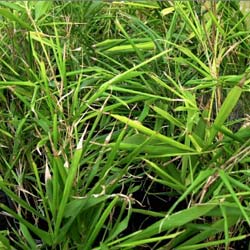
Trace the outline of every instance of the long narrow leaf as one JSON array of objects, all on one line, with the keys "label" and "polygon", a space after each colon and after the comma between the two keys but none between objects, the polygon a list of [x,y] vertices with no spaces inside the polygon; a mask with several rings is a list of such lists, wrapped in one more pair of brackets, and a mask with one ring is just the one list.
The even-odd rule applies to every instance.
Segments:
[{"label": "long narrow leaf", "polygon": [[184,150],[191,151],[195,151],[189,147],[174,140],[173,139],[163,135],[142,125],[139,121],[135,121],[123,116],[117,115],[111,115],[111,116],[120,121],[146,134],[156,138],[163,142],[164,142],[174,147]]}]

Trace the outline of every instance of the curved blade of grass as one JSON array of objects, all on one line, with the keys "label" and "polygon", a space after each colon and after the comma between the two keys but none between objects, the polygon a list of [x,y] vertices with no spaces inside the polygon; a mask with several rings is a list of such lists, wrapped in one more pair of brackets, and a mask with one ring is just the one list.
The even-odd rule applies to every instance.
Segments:
[{"label": "curved blade of grass", "polygon": [[202,72],[204,72],[206,77],[209,77],[210,75],[210,70],[208,66],[200,60],[197,56],[193,54],[191,50],[187,48],[176,44],[168,41],[166,42],[175,47],[195,62],[205,71]]},{"label": "curved blade of grass", "polygon": [[136,69],[140,68],[145,65],[146,65],[152,61],[156,60],[156,59],[161,57],[166,54],[171,50],[169,49],[170,50],[166,50],[156,55],[149,59],[148,59],[141,63],[126,71],[118,75],[117,75],[111,79],[100,86],[96,92],[88,101],[88,105],[90,105],[106,91],[110,85],[117,83],[131,77],[130,76],[131,72],[135,71]]},{"label": "curved blade of grass", "polygon": [[243,216],[246,220],[248,223],[249,225],[250,223],[250,219],[248,215],[242,205],[233,189],[233,187],[231,185],[226,173],[222,170],[219,170],[219,174],[221,178],[221,179],[230,193],[231,193],[232,196],[235,201],[235,202],[238,206]]},{"label": "curved blade of grass", "polygon": [[51,233],[49,233],[38,228],[34,225],[24,219],[19,215],[17,214],[11,209],[5,205],[4,204],[0,204],[0,208],[4,210],[10,214],[16,219],[22,223],[46,243],[50,245],[51,245],[52,242]]},{"label": "curved blade of grass", "polygon": [[3,232],[1,232],[0,235],[0,249],[7,250],[12,250],[9,240]]},{"label": "curved blade of grass", "polygon": [[161,15],[164,16],[165,16],[175,11],[175,8],[173,7],[169,7],[161,10]]},{"label": "curved blade of grass", "polygon": [[237,85],[231,89],[222,105],[220,110],[213,124],[211,129],[210,134],[208,141],[208,144],[211,144],[218,130],[218,128],[221,128],[223,124],[229,116],[236,105],[240,97],[242,92],[242,88],[241,87]]},{"label": "curved blade of grass", "polygon": [[[220,232],[223,232],[225,223],[224,219],[220,219],[222,220],[217,221],[211,225],[207,225],[207,228],[203,230],[199,233],[197,233],[191,238],[190,238],[186,241],[177,246],[179,247],[177,248],[182,247],[196,244],[203,241],[204,241],[209,238]],[[228,226],[233,226],[238,220],[239,219],[238,216],[230,216],[228,219]],[[176,244],[178,241],[179,240],[176,240]]]},{"label": "curved blade of grass", "polygon": [[60,228],[60,232],[57,238],[58,241],[63,240],[67,234],[69,229],[72,225],[76,219],[82,212],[95,206],[99,204],[100,203],[104,202],[110,197],[106,195],[102,195],[104,196],[99,196],[97,197],[91,196],[81,199],[74,200],[68,203],[65,208],[64,218],[68,219],[67,220],[67,223],[62,227]]},{"label": "curved blade of grass", "polygon": [[120,53],[136,52],[135,51],[135,45],[137,50],[155,50],[155,44],[152,42],[146,42],[142,43],[138,43],[133,46],[134,45],[122,45],[116,46],[106,50],[105,52]]},{"label": "curved blade of grass", "polygon": [[[190,155],[191,153],[184,150],[182,150],[161,144],[146,143],[143,147],[141,151],[143,153],[147,153],[147,157],[154,158],[166,157],[177,156],[175,155],[181,156],[186,155]],[[141,144],[136,142],[127,143],[121,142],[119,145],[119,149],[122,149],[131,151],[136,149]],[[113,146],[115,144],[111,143],[110,142],[109,146]],[[147,140],[143,141],[146,142],[146,141]]]},{"label": "curved blade of grass", "polygon": [[[136,9],[143,8],[156,9],[160,8],[159,7],[157,2],[151,2],[143,1],[145,2],[141,1],[142,2],[138,1],[132,2],[129,1],[125,2],[126,1],[122,2],[123,5],[128,5],[130,7],[136,7]],[[116,4],[121,5],[121,3],[120,1],[113,1],[112,4]]]},{"label": "curved blade of grass", "polygon": [[53,2],[47,1],[37,1],[39,2],[35,2],[35,18],[36,22],[38,20],[44,15],[49,12],[49,8],[51,8]]},{"label": "curved blade of grass", "polygon": [[185,129],[185,127],[183,123],[182,123],[166,111],[156,106],[151,106],[152,109],[158,114],[167,120],[174,125],[181,128]]},{"label": "curved blade of grass", "polygon": [[140,131],[141,132],[158,139],[161,141],[166,143],[176,148],[181,149],[188,151],[194,151],[193,149],[170,138],[161,134],[156,131],[150,129],[142,125],[139,121],[135,121],[128,118],[124,116],[116,115],[111,115],[111,116],[120,121]]},{"label": "curved blade of grass", "polygon": [[156,95],[144,92],[137,91],[132,89],[124,88],[116,86],[111,86],[107,88],[113,91],[115,91],[127,93],[131,93],[137,95],[153,98],[157,99],[158,100],[172,101],[173,102],[178,100],[179,101],[183,101],[180,99],[171,99],[171,98],[159,95]]},{"label": "curved blade of grass", "polygon": [[31,87],[35,87],[35,84],[29,81],[0,81],[0,86],[24,86]]},{"label": "curved blade of grass", "polygon": [[13,192],[9,189],[6,187],[6,183],[2,181],[0,181],[0,189],[4,191],[5,194],[6,192],[6,195],[10,197],[12,200],[16,202],[21,206],[31,213],[39,217],[40,218],[45,219],[39,212],[27,203]]},{"label": "curved blade of grass", "polygon": [[[128,228],[129,223],[132,212],[132,209],[130,205],[128,206],[127,202],[123,202],[123,203],[121,206],[120,213],[119,211],[119,216],[117,216],[116,222],[115,222],[113,227],[112,228],[109,232],[109,236],[105,243],[109,242],[113,239],[117,238],[124,230]],[[124,213],[126,212],[126,216],[124,218]],[[126,211],[127,210],[127,213]]]},{"label": "curved blade of grass", "polygon": [[8,8],[14,10],[22,12],[26,11],[25,10],[25,8],[21,5],[15,3],[9,2],[0,2],[0,6],[3,6]]},{"label": "curved blade of grass", "polygon": [[71,165],[66,181],[64,189],[63,196],[60,203],[60,207],[59,207],[56,221],[55,226],[55,235],[57,236],[59,233],[61,222],[63,218],[65,209],[72,187],[72,186],[79,164],[82,155],[83,149],[83,136],[79,141],[76,149],[74,153]]},{"label": "curved blade of grass", "polygon": [[180,211],[158,221],[147,228],[138,232],[137,234],[133,236],[129,239],[124,241],[124,244],[129,243],[140,240],[150,238],[154,235],[167,230],[172,230],[186,224],[191,221],[198,219],[202,216],[207,214],[210,211],[216,207],[218,205],[215,203],[213,203],[208,204],[201,204],[203,205],[196,206]]},{"label": "curved blade of grass", "polygon": [[153,168],[153,169],[157,174],[160,178],[161,177],[164,181],[165,179],[169,181],[170,180],[175,184],[177,184],[180,188],[180,189],[184,190],[186,189],[184,185],[177,180],[166,172],[167,171],[162,170],[158,165],[153,162],[150,161],[146,159],[142,159],[147,162],[150,167]]},{"label": "curved blade of grass", "polygon": [[27,242],[29,245],[28,247],[33,250],[36,250],[36,244],[35,240],[34,240],[26,226],[24,224],[20,223],[20,229],[23,235],[27,241]]},{"label": "curved blade of grass", "polygon": [[86,250],[90,249],[92,245],[98,234],[103,226],[103,225],[107,218],[110,214],[111,210],[113,209],[119,198],[117,195],[108,206],[105,210],[102,215],[99,219],[98,223],[92,227],[89,231],[89,234],[87,238],[86,236],[87,241],[85,247]]},{"label": "curved blade of grass", "polygon": [[214,170],[210,169],[206,169],[208,170],[200,171],[199,175],[195,178],[189,187],[188,186],[185,192],[184,192],[172,206],[169,210],[168,213],[169,214],[171,214],[180,202],[185,199],[188,195],[189,194],[194,190],[203,182],[210,176],[214,173]]},{"label": "curved blade of grass", "polygon": [[220,207],[224,220],[224,229],[225,239],[226,243],[225,241],[226,247],[225,245],[226,249],[228,249],[229,245],[229,227],[230,229],[229,224],[229,219],[226,213],[226,211],[225,207],[221,204],[220,203]]},{"label": "curved blade of grass", "polygon": [[10,20],[11,21],[17,22],[18,23],[24,28],[28,30],[31,30],[31,27],[27,24],[28,23],[24,21],[19,18],[18,15],[15,15],[8,10],[9,9],[0,8],[0,15],[1,15]]},{"label": "curved blade of grass", "polygon": [[[226,240],[218,240],[216,241],[212,241],[204,243],[193,245],[185,246],[176,248],[176,249],[181,250],[190,250],[205,249],[203,248],[207,249],[213,246],[216,247],[217,247],[222,244],[226,244]],[[233,237],[229,238],[229,242],[239,241],[247,238],[250,235],[239,235],[241,236]]]},{"label": "curved blade of grass", "polygon": [[137,240],[139,241],[134,241],[127,243],[123,243],[119,244],[116,246],[115,247],[123,248],[128,247],[131,249],[137,246],[142,246],[142,245],[150,243],[163,241],[167,239],[171,239],[175,238],[184,232],[186,230],[183,230],[175,233],[169,234],[163,236],[155,237],[145,239]]}]

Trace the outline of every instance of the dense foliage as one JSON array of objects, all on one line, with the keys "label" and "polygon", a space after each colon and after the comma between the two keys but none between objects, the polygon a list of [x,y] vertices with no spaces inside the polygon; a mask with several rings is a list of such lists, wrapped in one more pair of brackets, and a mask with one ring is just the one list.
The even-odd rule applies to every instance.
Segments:
[{"label": "dense foliage", "polygon": [[246,15],[241,12],[237,1],[192,1],[124,1],[120,2],[102,1],[31,1],[9,2],[0,2],[1,55],[0,60],[0,187],[1,213],[0,249],[82,249],[86,250],[145,249],[161,250],[174,249],[238,249],[248,243],[250,216],[250,171],[249,167],[250,155],[249,99],[250,83],[249,72],[250,36]]}]

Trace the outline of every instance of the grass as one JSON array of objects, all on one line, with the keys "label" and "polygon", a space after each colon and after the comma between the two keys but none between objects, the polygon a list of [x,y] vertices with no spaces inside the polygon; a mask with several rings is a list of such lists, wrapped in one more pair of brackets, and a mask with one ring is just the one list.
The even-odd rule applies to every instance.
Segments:
[{"label": "grass", "polygon": [[249,154],[250,150],[249,119],[249,44],[248,15],[241,12],[238,1],[224,1],[199,3],[188,1],[139,1],[111,2],[107,1],[57,2],[40,1],[20,2],[0,2],[1,55],[0,88],[0,164],[1,214],[0,249],[74,249],[95,250],[122,249],[126,250],[155,249],[236,249],[249,246],[250,221],[249,198]]}]

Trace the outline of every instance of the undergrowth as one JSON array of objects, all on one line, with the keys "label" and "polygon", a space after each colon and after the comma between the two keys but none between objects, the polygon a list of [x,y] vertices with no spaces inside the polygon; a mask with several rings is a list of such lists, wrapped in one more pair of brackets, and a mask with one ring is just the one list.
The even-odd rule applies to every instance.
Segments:
[{"label": "undergrowth", "polygon": [[1,55],[0,60],[0,175],[0,204],[1,214],[0,249],[82,249],[86,250],[145,249],[165,250],[170,249],[237,249],[248,246],[250,216],[249,199],[250,122],[249,117],[249,55],[250,51],[247,15],[242,13],[238,1],[207,1],[203,3],[188,1],[125,1],[121,2],[101,1],[64,2],[58,1],[21,1],[17,2],[0,2]]}]

